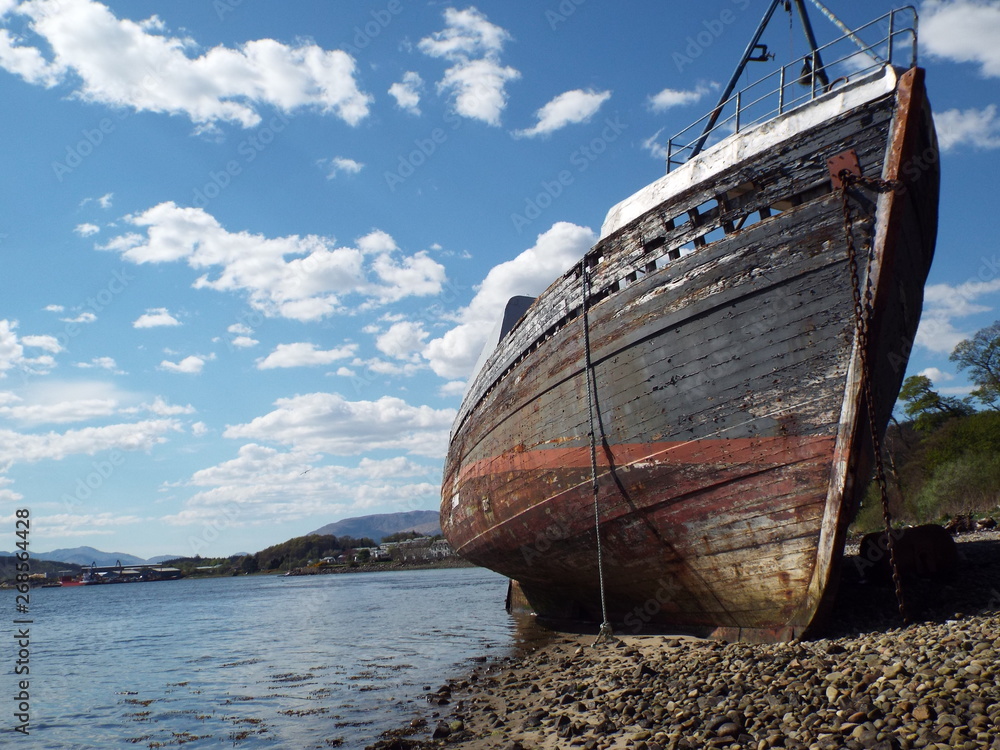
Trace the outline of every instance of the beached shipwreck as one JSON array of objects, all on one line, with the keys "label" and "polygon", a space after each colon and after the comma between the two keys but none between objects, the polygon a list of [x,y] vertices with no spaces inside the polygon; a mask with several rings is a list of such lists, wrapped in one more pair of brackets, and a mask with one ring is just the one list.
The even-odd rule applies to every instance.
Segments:
[{"label": "beached shipwreck", "polygon": [[857,29],[841,28],[836,39],[820,47],[800,0],[785,6],[800,13],[811,52],[737,92],[734,86],[747,62],[768,58],[758,39],[780,2],[773,2],[717,108],[669,144],[668,173],[610,210],[597,245],[535,300],[512,299],[496,342],[471,382],[453,428],[442,488],[442,530],[459,554],[512,579],[508,605],[551,619],[612,624],[624,633],[646,626],[733,639],[772,640],[796,637],[819,622],[830,602],[847,529],[872,474],[872,434],[883,434],[904,375],[935,245],[939,178],[936,139],[916,53],[916,17],[912,8],[898,10]]}]

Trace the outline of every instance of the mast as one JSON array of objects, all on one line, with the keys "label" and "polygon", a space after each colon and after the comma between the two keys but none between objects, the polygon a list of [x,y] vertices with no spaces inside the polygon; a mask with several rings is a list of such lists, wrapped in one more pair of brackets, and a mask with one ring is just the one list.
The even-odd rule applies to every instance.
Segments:
[{"label": "mast", "polygon": [[803,73],[810,73],[809,85],[814,89],[817,81],[823,90],[829,85],[829,81],[824,70],[817,43],[813,29],[804,5],[803,0],[794,0],[797,9],[799,14],[804,33],[812,53],[811,61],[808,65],[808,71],[804,66]]},{"label": "mast", "polygon": [[752,39],[745,50],[737,67],[722,94],[717,105],[711,114],[701,135],[695,144],[689,158],[693,158],[701,151],[708,136],[718,120],[724,105],[730,96],[747,64],[751,59],[761,37],[777,7],[784,0],[772,0]]},{"label": "mast", "polygon": [[[708,119],[702,133],[693,146],[689,159],[694,157],[702,150],[709,135],[716,125],[721,114],[748,62],[770,60],[766,45],[761,45],[759,41],[780,3],[790,13],[793,2],[799,16],[803,32],[810,50],[810,55],[804,58],[801,82],[815,89],[817,82],[823,91],[829,86],[829,80],[826,74],[813,28],[803,0],[772,0],[749,44],[744,51],[739,63]],[[864,50],[866,46],[827,8],[818,0],[811,0],[828,19],[842,30]]]}]

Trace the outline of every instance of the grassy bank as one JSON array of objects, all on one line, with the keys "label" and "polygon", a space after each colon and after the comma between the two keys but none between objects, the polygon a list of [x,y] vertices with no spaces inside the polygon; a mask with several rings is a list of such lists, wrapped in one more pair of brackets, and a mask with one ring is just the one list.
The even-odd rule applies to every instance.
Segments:
[{"label": "grassy bank", "polygon": [[[925,424],[919,430],[915,422],[892,424],[886,433],[884,457],[891,514],[897,524],[945,523],[960,516],[1000,519],[1000,412],[990,410]],[[881,498],[878,486],[872,482],[852,526],[852,532],[863,533],[883,528]]]}]

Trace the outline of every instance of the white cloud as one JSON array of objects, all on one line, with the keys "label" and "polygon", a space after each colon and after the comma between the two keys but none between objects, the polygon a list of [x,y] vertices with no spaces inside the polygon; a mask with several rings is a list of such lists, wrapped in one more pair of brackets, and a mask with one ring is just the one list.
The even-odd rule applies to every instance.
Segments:
[{"label": "white cloud", "polygon": [[21,337],[21,342],[23,346],[36,348],[40,348],[51,353],[56,353],[61,352],[63,348],[56,337],[48,335],[29,335]]},{"label": "white cloud", "polygon": [[79,362],[75,363],[75,367],[82,369],[91,369],[95,368],[108,370],[117,374],[126,374],[123,370],[118,369],[116,361],[111,357],[97,357],[88,362]]},{"label": "white cloud", "polygon": [[326,350],[318,350],[314,344],[305,342],[298,342],[289,344],[279,344],[274,351],[257,362],[257,368],[262,370],[269,369],[324,365],[353,356],[356,349],[356,345],[348,345],[338,349]]},{"label": "white cloud", "polygon": [[483,14],[473,6],[465,10],[445,9],[446,28],[420,40],[419,49],[429,56],[445,59],[453,63],[437,86],[439,93],[447,93],[452,99],[455,112],[464,117],[480,120],[494,126],[500,125],[500,117],[507,104],[506,84],[521,77],[518,70],[500,65],[499,56],[504,44],[511,37],[507,31],[489,22]]},{"label": "white cloud", "polygon": [[149,308],[146,312],[133,322],[133,327],[138,329],[143,328],[180,326],[182,324],[168,312],[168,308]]},{"label": "white cloud", "polygon": [[153,402],[143,404],[133,411],[147,411],[157,416],[170,416],[194,414],[197,410],[193,406],[189,404],[185,406],[173,405],[166,402],[161,396],[157,396]]},{"label": "white cloud", "polygon": [[487,338],[502,314],[508,300],[515,295],[537,296],[563,272],[579,259],[597,240],[591,229],[560,221],[538,237],[534,246],[524,251],[514,259],[501,264],[490,270],[470,304],[459,313],[460,323],[441,337],[430,341],[423,354],[436,374],[447,379],[466,378],[471,372]]},{"label": "white cloud", "polygon": [[92,323],[96,321],[97,317],[94,313],[85,311],[74,318],[60,318],[61,322],[82,324],[85,323]]},{"label": "white cloud", "polygon": [[71,430],[63,433],[51,432],[43,434],[24,434],[0,428],[0,466],[6,467],[20,463],[31,463],[43,460],[60,460],[72,455],[91,455],[111,449],[148,451],[156,445],[165,442],[167,433],[181,430],[176,420],[148,420],[134,423],[117,424]]},{"label": "white cloud", "polygon": [[391,357],[412,362],[419,361],[419,355],[429,334],[424,329],[420,322],[403,321],[394,323],[387,331],[378,336],[376,343],[378,350]]},{"label": "white cloud", "polygon": [[12,368],[23,359],[23,347],[19,342],[15,332],[16,322],[12,322],[2,318],[0,321],[0,374]]},{"label": "white cloud", "polygon": [[143,111],[185,115],[200,126],[229,121],[250,128],[262,121],[258,110],[263,104],[289,112],[303,107],[331,113],[353,126],[368,115],[371,97],[358,89],[354,59],[342,50],[325,50],[312,43],[292,47],[270,39],[250,41],[235,49],[217,46],[194,58],[188,52],[198,46],[192,39],[169,36],[157,17],[140,23],[116,17],[108,7],[94,0],[36,0],[19,4],[14,11],[27,17],[34,40],[15,39],[5,30],[0,30],[0,65],[30,83],[50,87],[63,82],[75,86],[75,94],[83,100]]},{"label": "white cloud", "polygon": [[336,393],[311,393],[277,400],[275,410],[246,424],[226,427],[224,437],[279,443],[292,446],[297,450],[334,455],[359,455],[382,450],[404,451],[410,454],[437,458],[443,456],[447,447],[448,433],[456,412],[451,409],[436,409],[426,406],[411,406],[401,399],[384,396],[375,401],[349,401]]},{"label": "white cloud", "polygon": [[660,144],[658,140],[663,131],[663,127],[651,136],[641,142],[641,147],[645,150],[649,151],[654,158],[665,160],[668,155],[666,147]]},{"label": "white cloud", "polygon": [[922,47],[933,56],[953,61],[978,64],[982,75],[989,77],[1000,77],[1000,46],[997,42],[1000,37],[1000,3],[995,0],[925,0],[921,7],[920,30],[920,42]]},{"label": "white cloud", "polygon": [[358,239],[358,248],[367,255],[380,254],[388,253],[399,249],[394,240],[387,232],[379,230],[375,230]]},{"label": "white cloud", "polygon": [[395,99],[397,107],[413,114],[420,114],[419,104],[424,84],[423,80],[419,74],[413,71],[406,71],[401,82],[393,83],[387,92]]},{"label": "white cloud", "polygon": [[944,316],[925,310],[920,322],[915,339],[916,343],[931,351],[945,355],[950,354],[958,343],[971,334],[956,329],[951,320]]},{"label": "white cloud", "polygon": [[115,399],[84,399],[46,404],[24,404],[0,407],[0,416],[28,425],[49,424],[60,424],[84,421],[110,416],[117,412],[118,404]]},{"label": "white cloud", "polygon": [[[146,234],[131,233],[114,238],[102,248],[119,252],[125,259],[135,263],[157,263],[183,261],[203,274],[192,284],[196,288],[247,292],[251,306],[267,315],[312,322],[348,309],[341,298],[355,294],[368,299],[368,305],[395,301],[410,296],[437,295],[445,279],[445,268],[422,251],[410,256],[400,255],[393,239],[383,232],[375,231],[358,240],[358,248],[336,247],[333,239],[314,235],[269,238],[244,232],[230,233],[201,208],[182,208],[169,201],[156,206],[139,215],[126,217],[129,224],[146,229]],[[216,268],[219,272],[213,279],[209,273]]]},{"label": "white cloud", "polygon": [[56,353],[62,350],[57,340],[51,336],[27,336],[20,339],[16,331],[18,325],[16,321],[0,319],[0,378],[5,377],[8,372],[15,369],[32,374],[48,374],[55,366],[55,359],[49,354],[34,357],[26,356],[25,347],[41,349]]},{"label": "white cloud", "polygon": [[117,528],[136,524],[145,520],[137,516],[109,512],[105,513],[77,515],[73,514],[61,514],[33,516],[32,521],[37,520],[38,532],[51,538],[74,537],[89,538],[93,536],[101,536],[114,534]]},{"label": "white cloud", "polygon": [[407,362],[403,363],[386,361],[381,359],[376,358],[361,362],[355,362],[351,364],[364,364],[366,375],[370,373],[374,374],[398,377],[410,377],[425,368],[425,366],[414,362]]},{"label": "white cloud", "polygon": [[364,164],[349,158],[339,156],[328,160],[320,160],[320,164],[326,167],[327,171],[327,179],[334,179],[339,173],[356,174],[363,170]]},{"label": "white cloud", "polygon": [[56,85],[60,78],[60,73],[57,67],[49,64],[38,49],[28,46],[24,46],[21,39],[12,35],[7,29],[0,29],[0,66],[9,72],[19,76],[28,83],[50,88]]},{"label": "white cloud", "polygon": [[[955,320],[991,311],[991,307],[976,301],[985,296],[1000,291],[1000,278],[984,281],[976,280],[954,285],[944,283],[929,285],[925,288],[923,311],[915,342],[931,351],[943,354],[950,354],[958,343],[972,336],[975,331],[959,330],[956,326]],[[987,272],[985,265],[982,271]]]},{"label": "white cloud", "polygon": [[575,124],[589,121],[602,105],[611,95],[611,91],[596,92],[592,90],[577,89],[565,92],[557,96],[536,112],[537,124],[528,129],[515,131],[515,135],[526,137],[549,134],[570,124]]},{"label": "white cloud", "polygon": [[92,202],[97,202],[100,208],[105,209],[111,208],[113,204],[113,193],[107,193],[96,198],[87,197],[82,200],[79,205],[82,207],[87,205]]},{"label": "white cloud", "polygon": [[387,252],[376,256],[371,265],[372,271],[381,283],[372,292],[373,299],[380,303],[395,302],[409,296],[431,296],[439,293],[445,280],[444,267],[432,258],[424,251],[420,251],[398,260]]},{"label": "white cloud", "polygon": [[[426,467],[403,457],[380,460],[364,458],[355,466],[319,465],[320,456],[304,451],[283,451],[253,443],[241,446],[236,458],[196,472],[189,481],[189,485],[205,488],[188,499],[179,513],[162,519],[173,525],[204,525],[222,521],[235,527],[272,524],[274,518],[295,519],[319,515],[333,517],[378,506],[388,509],[409,509],[436,505],[439,497],[439,467]],[[337,498],[338,502],[331,505],[331,498]]]},{"label": "white cloud", "polygon": [[953,374],[943,371],[936,367],[928,367],[918,373],[918,375],[926,377],[935,383],[946,382],[954,379],[956,377]]},{"label": "white cloud", "polygon": [[684,106],[699,102],[711,89],[707,86],[700,84],[693,90],[681,90],[666,88],[648,98],[648,103],[653,112],[662,112],[673,107]]},{"label": "white cloud", "polygon": [[964,110],[952,109],[935,113],[934,119],[940,146],[944,152],[962,145],[969,145],[978,149],[993,149],[1000,148],[1000,120],[997,116],[997,106],[992,103],[981,109],[971,108]]},{"label": "white cloud", "polygon": [[0,416],[25,424],[60,424],[85,421],[130,411],[121,407],[137,401],[134,394],[121,390],[111,383],[100,381],[47,379],[34,382],[23,388],[20,393],[0,392]]},{"label": "white cloud", "polygon": [[456,380],[454,381],[450,381],[442,385],[438,390],[439,395],[446,398],[459,397],[463,395],[466,387],[466,382],[462,380]]},{"label": "white cloud", "polygon": [[482,59],[456,65],[446,71],[445,76],[438,85],[439,92],[449,92],[453,98],[455,112],[464,117],[478,120],[494,126],[499,126],[501,114],[506,107],[507,101],[505,86],[508,81],[515,80],[520,77],[520,73],[511,67],[503,67],[490,59]]},{"label": "white cloud", "polygon": [[64,311],[65,307],[61,305],[51,304],[42,309],[46,311],[59,313]]},{"label": "white cloud", "polygon": [[9,479],[8,477],[0,476],[0,502],[6,502],[11,503],[19,501],[23,499],[23,495],[12,490],[8,489],[8,485],[12,484],[13,480]]},{"label": "white cloud", "polygon": [[447,8],[444,15],[447,28],[421,40],[418,47],[427,55],[452,60],[467,59],[476,55],[499,54],[502,50],[504,43],[510,39],[509,32],[493,24],[475,7],[460,11],[453,8]]},{"label": "white cloud", "polygon": [[162,360],[158,368],[168,372],[186,374],[199,374],[203,369],[206,361],[203,357],[191,355],[175,363],[167,360]]},{"label": "white cloud", "polygon": [[100,227],[90,223],[84,223],[77,225],[74,229],[75,233],[82,237],[88,237],[100,232]]},{"label": "white cloud", "polygon": [[251,348],[261,343],[250,335],[255,332],[252,328],[242,323],[236,323],[227,328],[228,333],[237,334],[230,342],[231,346],[238,348]]}]

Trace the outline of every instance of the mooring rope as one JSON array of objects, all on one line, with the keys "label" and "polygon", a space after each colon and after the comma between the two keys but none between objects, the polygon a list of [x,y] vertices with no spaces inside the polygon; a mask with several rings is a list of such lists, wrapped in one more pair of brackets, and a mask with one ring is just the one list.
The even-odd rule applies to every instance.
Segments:
[{"label": "mooring rope", "polygon": [[596,379],[593,372],[589,327],[590,276],[585,257],[581,262],[582,274],[582,318],[584,333],[585,362],[590,428],[590,448],[596,544],[602,623],[596,643],[614,636],[607,614],[600,521],[598,474],[597,467],[597,438],[595,425],[601,429],[601,438],[604,442],[603,426],[595,414],[596,388]]},{"label": "mooring rope", "polygon": [[891,192],[899,186],[899,182],[863,177],[845,169],[839,173],[847,250],[851,277],[857,340],[862,382],[862,389],[868,415],[868,421],[874,456],[877,483],[880,491],[883,517],[891,570],[899,612],[904,624],[909,623],[902,585],[897,563],[894,534],[891,527],[892,520],[889,507],[888,487],[882,457],[881,437],[878,432],[875,400],[868,356],[868,339],[872,310],[873,295],[871,272],[871,258],[868,259],[864,297],[861,292],[857,256],[852,230],[853,218],[849,194],[850,185],[859,185],[880,193]]}]

